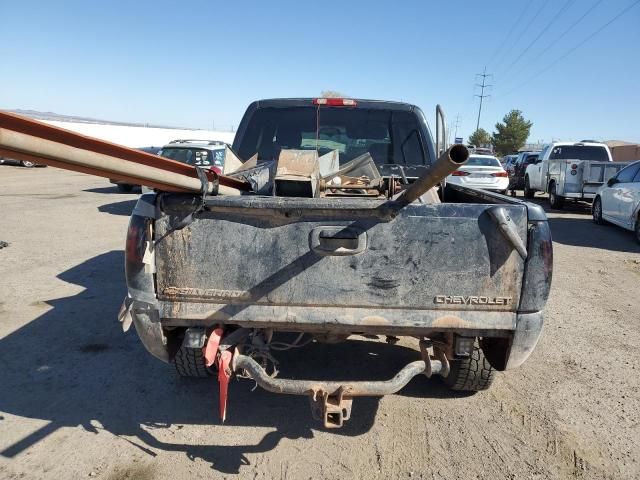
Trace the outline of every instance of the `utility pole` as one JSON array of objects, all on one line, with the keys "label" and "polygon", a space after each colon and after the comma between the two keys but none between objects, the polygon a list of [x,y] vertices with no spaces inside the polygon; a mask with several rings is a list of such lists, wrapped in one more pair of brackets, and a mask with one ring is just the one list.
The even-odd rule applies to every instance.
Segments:
[{"label": "utility pole", "polygon": [[457,138],[457,133],[459,126],[459,114],[456,115],[455,124],[455,128],[454,139]]},{"label": "utility pole", "polygon": [[480,98],[479,108],[477,121],[476,132],[479,128],[479,124],[480,122],[483,99],[491,96],[484,94],[485,89],[493,86],[486,84],[487,77],[492,77],[492,74],[486,74],[486,65],[482,74],[476,74],[476,78],[478,77],[482,77],[482,83],[480,84],[476,83],[475,85],[481,88],[481,95],[473,95]]}]

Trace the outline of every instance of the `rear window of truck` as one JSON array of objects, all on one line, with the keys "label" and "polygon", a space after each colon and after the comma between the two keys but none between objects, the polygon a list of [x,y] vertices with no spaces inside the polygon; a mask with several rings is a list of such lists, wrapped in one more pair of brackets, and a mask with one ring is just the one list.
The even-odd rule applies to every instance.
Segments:
[{"label": "rear window of truck", "polygon": [[558,146],[554,147],[550,157],[551,160],[556,159],[571,159],[595,161],[609,161],[609,157],[605,148],[597,146],[565,145],[563,146]]},{"label": "rear window of truck", "polygon": [[417,116],[411,112],[361,108],[329,107],[310,107],[260,108],[253,113],[237,151],[240,159],[247,160],[257,153],[260,160],[271,160],[276,158],[281,149],[289,149],[318,150],[319,155],[323,155],[333,150],[338,150],[341,165],[367,152],[378,166],[393,164],[406,165],[424,165],[428,164]]}]

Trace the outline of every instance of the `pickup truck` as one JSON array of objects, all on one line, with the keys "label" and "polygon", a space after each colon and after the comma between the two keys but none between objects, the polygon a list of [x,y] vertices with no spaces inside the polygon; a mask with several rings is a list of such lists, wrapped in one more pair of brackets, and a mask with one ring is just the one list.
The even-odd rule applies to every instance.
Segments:
[{"label": "pickup truck", "polygon": [[[146,349],[160,360],[174,364],[180,376],[217,376],[220,383],[220,413],[224,420],[229,377],[249,377],[267,391],[309,396],[313,415],[328,428],[341,426],[350,416],[352,398],[366,395],[379,396],[400,391],[413,377],[439,375],[452,390],[477,391],[490,387],[496,372],[518,367],[531,355],[543,328],[543,312],[552,279],[552,244],[547,218],[540,206],[484,190],[440,183],[441,192],[429,201],[408,195],[371,195],[369,190],[342,186],[332,180],[324,194],[206,195],[157,192],[142,194],[131,216],[126,242],[126,276],[128,291],[119,319],[125,326],[132,323]],[[465,146],[457,145],[446,151],[443,114],[436,114],[437,134],[433,139],[422,111],[414,105],[383,101],[311,98],[262,100],[249,105],[231,147],[240,159],[257,165],[278,158],[278,153],[290,149],[322,155],[336,151],[341,168],[361,158],[371,157],[380,175],[380,185],[406,192],[427,177],[442,181],[448,173],[438,170],[445,156],[469,157]],[[325,343],[347,342],[361,336],[385,338],[392,345],[399,336],[415,342],[415,359],[387,381],[309,380],[274,377],[277,358],[287,348],[302,348],[310,342]],[[354,358],[367,372],[366,359]]]},{"label": "pickup truck", "polygon": [[510,182],[509,189],[513,191],[523,189],[525,182],[525,171],[529,165],[535,163],[538,159],[540,152],[526,151],[518,154],[516,159],[513,162],[512,167],[510,170]]},{"label": "pickup truck", "polygon": [[563,207],[565,199],[584,200],[593,200],[597,190],[627,164],[623,163],[613,162],[609,148],[606,144],[590,141],[575,142],[556,142],[546,146],[534,163],[527,166],[524,179],[524,196],[529,199],[533,198],[536,191],[548,193],[551,208],[558,209]]}]

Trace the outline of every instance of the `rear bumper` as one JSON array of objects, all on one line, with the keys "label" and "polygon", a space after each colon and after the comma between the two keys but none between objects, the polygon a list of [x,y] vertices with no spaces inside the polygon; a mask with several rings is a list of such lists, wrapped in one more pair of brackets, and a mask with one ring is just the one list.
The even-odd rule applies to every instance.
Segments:
[{"label": "rear bumper", "polygon": [[569,192],[562,195],[566,198],[585,199],[591,199],[591,200],[595,198],[595,193],[575,193]]},{"label": "rear bumper", "polygon": [[168,327],[182,326],[186,327],[203,326],[207,327],[226,323],[251,328],[272,328],[289,331],[325,333],[351,333],[358,332],[376,334],[421,335],[431,331],[448,331],[461,330],[478,335],[501,335],[501,331],[513,331],[516,327],[517,313],[508,311],[448,310],[383,309],[348,307],[288,306],[234,304],[218,304],[189,302],[159,301],[159,315],[162,325]]},{"label": "rear bumper", "polygon": [[504,177],[498,178],[491,182],[474,182],[470,180],[466,180],[465,177],[448,177],[446,181],[452,184],[470,188],[487,190],[494,191],[499,191],[506,190],[509,186],[510,181],[508,177]]},{"label": "rear bumper", "polygon": [[[125,301],[138,334],[147,351],[157,358],[167,362],[173,357],[175,346],[167,333],[174,327],[207,327],[226,323],[249,328],[269,328],[286,331],[298,331],[314,333],[353,333],[394,334],[404,336],[427,336],[434,332],[451,332],[469,336],[511,338],[498,370],[517,368],[530,356],[540,337],[543,329],[543,312],[522,313],[506,312],[393,310],[393,322],[388,312],[384,316],[372,314],[368,309],[323,309],[304,307],[281,307],[280,314],[277,307],[268,307],[273,316],[265,318],[256,317],[256,310],[249,307],[243,309],[244,315],[225,313],[226,320],[216,319],[221,316],[211,309],[211,305],[161,302],[156,305],[135,301]],[[261,315],[268,315],[267,311],[262,311]],[[278,317],[286,311],[286,317]],[[172,316],[166,316],[170,310]]]}]

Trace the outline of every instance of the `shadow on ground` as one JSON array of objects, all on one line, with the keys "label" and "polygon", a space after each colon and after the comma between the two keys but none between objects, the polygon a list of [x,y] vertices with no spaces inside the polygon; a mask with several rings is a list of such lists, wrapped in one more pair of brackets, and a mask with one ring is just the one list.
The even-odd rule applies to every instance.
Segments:
[{"label": "shadow on ground", "polygon": [[571,217],[554,217],[549,219],[549,223],[552,233],[552,237],[554,242],[575,246],[595,248],[613,251],[636,253],[640,253],[640,245],[635,241],[634,233],[612,225],[597,225],[592,222],[590,217],[579,218]]},{"label": "shadow on ground", "polygon": [[634,237],[634,233],[612,225],[596,225],[592,220],[590,204],[585,202],[566,202],[562,210],[551,209],[546,198],[537,197],[530,201],[542,206],[549,217],[549,223],[552,233],[553,242],[575,246],[603,249],[613,251],[636,253],[640,253],[640,247]]},{"label": "shadow on ground", "polygon": [[[0,386],[0,411],[19,416],[44,420],[50,423],[0,452],[2,456],[10,458],[23,452],[61,427],[81,425],[87,431],[96,433],[102,428],[117,436],[126,436],[130,444],[155,457],[154,449],[183,452],[191,459],[204,459],[216,470],[227,473],[237,473],[242,465],[248,463],[247,454],[273,450],[283,438],[310,438],[321,425],[312,420],[307,398],[272,394],[258,389],[252,392],[253,382],[246,380],[231,383],[227,426],[257,426],[274,428],[256,444],[227,446],[216,444],[217,387],[214,379],[194,380],[178,378],[170,366],[155,359],[145,351],[133,331],[123,334],[116,320],[117,311],[126,291],[123,278],[123,253],[112,251],[93,258],[58,275],[61,280],[85,287],[79,295],[47,301],[52,309],[0,341]],[[375,342],[356,341],[327,346],[315,344],[303,349],[278,354],[282,377],[311,378],[388,379],[406,363],[419,357],[412,349]],[[174,424],[204,424],[211,429],[212,444],[200,445],[161,442],[154,434],[154,430],[170,428]],[[359,398],[354,401],[352,417],[343,429],[333,431],[338,435],[357,436],[369,431],[375,419],[379,400],[375,398]],[[441,383],[421,377],[415,379],[402,393],[413,396],[444,397],[450,395]]]},{"label": "shadow on ground", "polygon": [[133,199],[98,206],[98,211],[104,213],[108,213],[113,215],[130,216],[137,202],[137,199]]},{"label": "shadow on ground", "polygon": [[108,187],[99,187],[87,189],[82,190],[85,192],[93,193],[108,194],[123,194],[140,193],[140,187],[133,187],[132,192],[124,192],[120,191],[116,185],[113,185]]}]

